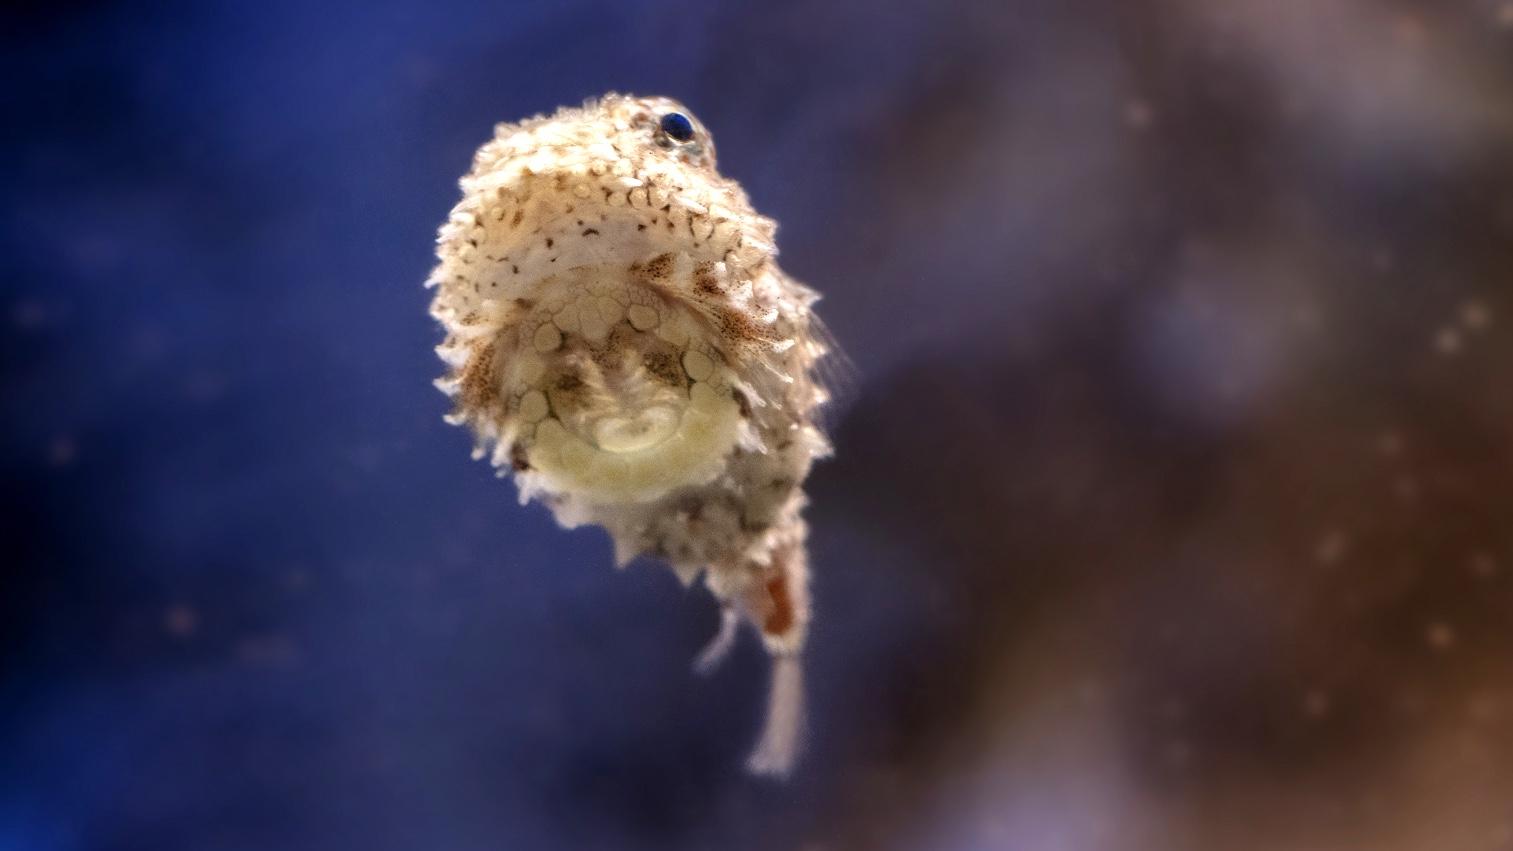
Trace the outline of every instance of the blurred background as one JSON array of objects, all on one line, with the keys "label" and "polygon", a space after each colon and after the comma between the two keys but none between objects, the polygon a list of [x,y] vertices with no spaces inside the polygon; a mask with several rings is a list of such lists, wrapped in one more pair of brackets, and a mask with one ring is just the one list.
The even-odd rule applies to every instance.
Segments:
[{"label": "blurred background", "polygon": [[[1513,3],[1505,0],[1190,0],[956,3],[266,2],[28,3],[4,13],[0,253],[5,582],[0,588],[0,849],[898,849],[1068,851],[1513,849]],[[647,562],[617,574],[601,530],[562,531],[468,454],[469,436],[446,425],[423,278],[458,179],[493,126],[611,90],[680,97],[716,135],[722,165],[780,225],[784,266],[825,293],[822,311],[856,364],[856,384],[834,418],[838,455],[811,479],[815,608],[809,757],[789,784],[760,783],[739,770],[760,723],[767,661],[749,636],[724,671],[702,681],[687,666],[718,620],[713,601]]]}]

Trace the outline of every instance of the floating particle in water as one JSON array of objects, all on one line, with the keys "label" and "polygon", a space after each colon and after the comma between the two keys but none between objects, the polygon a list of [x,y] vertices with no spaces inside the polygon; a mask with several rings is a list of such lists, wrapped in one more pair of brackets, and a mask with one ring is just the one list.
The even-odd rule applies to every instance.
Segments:
[{"label": "floating particle in water", "polygon": [[1473,576],[1479,579],[1486,580],[1495,578],[1499,572],[1499,567],[1496,559],[1490,552],[1479,551],[1472,554],[1469,560],[1469,568]]},{"label": "floating particle in water", "polygon": [[180,603],[169,607],[163,614],[163,624],[165,631],[176,638],[182,639],[191,637],[197,630],[199,625],[199,616],[196,610],[189,605]]},{"label": "floating particle in water", "polygon": [[1315,688],[1309,690],[1305,693],[1301,702],[1301,708],[1304,716],[1312,720],[1321,720],[1329,715],[1333,704],[1331,696],[1324,690]]},{"label": "floating particle in water", "polygon": [[59,435],[49,443],[47,450],[47,460],[51,466],[60,468],[71,466],[78,458],[78,447],[76,442],[72,437]]},{"label": "floating particle in water", "polygon": [[1442,621],[1436,621],[1426,625],[1424,634],[1426,642],[1432,649],[1442,652],[1452,649],[1457,642],[1457,635],[1455,629],[1449,624]]},{"label": "floating particle in water", "polygon": [[515,478],[522,502],[540,498],[564,527],[595,523],[609,531],[621,566],[640,554],[662,559],[687,584],[699,577],[722,604],[721,628],[696,663],[708,671],[729,651],[741,620],[754,626],[774,660],[765,732],[748,764],[757,773],[784,775],[795,759],[801,724],[802,681],[799,660],[809,620],[804,481],[814,460],[830,451],[813,415],[827,397],[816,370],[830,348],[812,308],[818,294],[789,277],[776,263],[775,223],[753,211],[742,188],[716,171],[713,139],[683,106],[666,98],[609,97],[496,129],[461,182],[463,196],[440,231],[431,313],[447,332],[437,351],[447,368],[437,385],[454,400],[450,422],[472,428],[476,453]]},{"label": "floating particle in water", "polygon": [[1459,354],[1463,347],[1463,341],[1461,333],[1458,329],[1451,327],[1440,328],[1436,333],[1434,340],[1435,349],[1442,355],[1449,356]]},{"label": "floating particle in water", "polygon": [[1141,131],[1149,129],[1153,123],[1155,117],[1153,108],[1148,101],[1138,98],[1132,98],[1126,102],[1124,106],[1123,115],[1126,125],[1133,130]]},{"label": "floating particle in water", "polygon": [[1379,453],[1388,457],[1399,457],[1405,449],[1405,440],[1403,434],[1398,429],[1387,429],[1379,433],[1376,442],[1376,448]]},{"label": "floating particle in water", "polygon": [[1350,538],[1344,531],[1336,529],[1325,533],[1316,544],[1314,552],[1315,560],[1322,565],[1332,565],[1340,561],[1348,552],[1350,545]]},{"label": "floating particle in water", "polygon": [[19,330],[35,330],[47,324],[50,317],[46,306],[38,300],[23,300],[13,305],[11,311],[12,324]]},{"label": "floating particle in water", "polygon": [[1485,330],[1491,323],[1492,318],[1490,309],[1482,302],[1475,299],[1462,304],[1460,311],[1461,323],[1468,329],[1474,331]]}]

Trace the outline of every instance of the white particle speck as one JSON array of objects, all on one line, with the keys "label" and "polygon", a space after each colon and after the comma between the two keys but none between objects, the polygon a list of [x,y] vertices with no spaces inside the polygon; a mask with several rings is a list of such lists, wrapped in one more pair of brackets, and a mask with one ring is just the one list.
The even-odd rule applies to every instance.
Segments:
[{"label": "white particle speck", "polygon": [[1462,347],[1462,339],[1459,331],[1454,328],[1446,327],[1439,330],[1436,334],[1434,340],[1434,345],[1437,351],[1443,355],[1450,356],[1458,354]]},{"label": "white particle speck", "polygon": [[1350,543],[1349,537],[1342,530],[1329,530],[1318,542],[1315,547],[1314,554],[1315,560],[1322,565],[1331,565],[1336,563],[1347,554]]},{"label": "white particle speck", "polygon": [[65,467],[70,465],[76,460],[78,453],[77,445],[72,438],[65,436],[58,436],[53,439],[49,445],[47,454],[49,463],[55,467]]},{"label": "white particle speck", "polygon": [[289,636],[275,633],[245,636],[235,644],[235,651],[239,660],[248,665],[271,667],[285,667],[297,661],[299,653],[298,647]]},{"label": "white particle speck", "polygon": [[1399,694],[1396,700],[1396,710],[1402,715],[1411,718],[1421,716],[1427,708],[1427,700],[1424,694],[1417,689],[1410,689]]},{"label": "white particle speck", "polygon": [[1418,480],[1410,475],[1402,475],[1394,483],[1394,491],[1399,500],[1405,503],[1417,502],[1419,494],[1419,487]]},{"label": "white particle speck", "polygon": [[1323,313],[1317,304],[1306,302],[1294,305],[1292,312],[1292,320],[1297,327],[1310,331],[1315,331],[1323,327],[1324,323]]},{"label": "white particle speck", "polygon": [[1190,742],[1180,739],[1174,739],[1167,742],[1162,749],[1162,759],[1170,769],[1181,770],[1188,768],[1191,764],[1194,754],[1194,748]]},{"label": "white particle speck", "polygon": [[1102,682],[1096,678],[1089,678],[1081,683],[1077,689],[1077,699],[1083,704],[1089,706],[1101,703],[1106,698],[1106,689]]},{"label": "white particle speck", "polygon": [[1491,323],[1491,310],[1482,302],[1473,299],[1462,305],[1460,312],[1461,323],[1468,329],[1475,331],[1485,330]]},{"label": "white particle speck", "polygon": [[1466,706],[1467,717],[1475,723],[1489,723],[1497,721],[1501,713],[1501,703],[1496,697],[1486,694],[1476,694],[1469,699]]},{"label": "white particle speck", "polygon": [[49,318],[47,309],[42,303],[32,300],[25,300],[14,305],[12,309],[12,322],[18,329],[29,330],[38,328],[45,324]]},{"label": "white particle speck", "polygon": [[183,639],[192,636],[198,627],[199,620],[197,612],[191,607],[185,604],[177,604],[166,610],[163,617],[163,624],[165,631],[177,638]]},{"label": "white particle speck", "polygon": [[1401,14],[1395,22],[1394,33],[1405,46],[1412,48],[1418,48],[1424,43],[1426,36],[1426,26],[1420,18],[1407,14]]},{"label": "white particle speck", "polygon": [[1441,621],[1436,621],[1427,625],[1425,629],[1425,640],[1432,649],[1442,652],[1450,650],[1457,643],[1457,636],[1453,626]]},{"label": "white particle speck", "polygon": [[1472,554],[1469,560],[1469,567],[1473,576],[1480,579],[1493,579],[1499,574],[1499,566],[1497,560],[1491,553],[1484,551],[1479,551]]},{"label": "white particle speck", "polygon": [[1135,98],[1127,102],[1124,108],[1124,118],[1127,125],[1134,130],[1144,130],[1150,127],[1154,119],[1154,113],[1150,104],[1142,99]]},{"label": "white particle speck", "polygon": [[1376,448],[1382,454],[1389,457],[1395,457],[1401,455],[1405,446],[1404,436],[1397,429],[1387,429],[1380,433],[1377,439]]}]

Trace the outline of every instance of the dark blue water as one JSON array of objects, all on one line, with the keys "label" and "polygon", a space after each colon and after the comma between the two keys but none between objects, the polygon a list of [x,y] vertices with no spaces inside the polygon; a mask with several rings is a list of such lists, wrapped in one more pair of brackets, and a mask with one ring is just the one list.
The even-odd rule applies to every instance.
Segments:
[{"label": "dark blue water", "polygon": [[[1405,837],[1397,813],[1454,817],[1449,841],[1500,841],[1513,771],[1510,657],[1513,479],[1513,247],[1513,14],[1490,4],[1344,4],[1335,10],[1189,3],[829,4],[270,2],[27,5],[4,24],[0,288],[6,581],[0,588],[0,849],[1052,849],[1219,848],[1258,806],[1298,824],[1267,847]],[[457,197],[456,182],[494,125],[612,90],[681,98],[717,136],[722,165],[780,225],[784,266],[825,293],[823,312],[858,368],[849,402],[835,416],[839,457],[816,471],[811,746],[799,777],[775,787],[738,770],[759,724],[766,662],[749,640],[716,678],[694,679],[687,665],[717,623],[713,603],[648,563],[615,573],[606,535],[561,529],[468,455],[468,435],[445,425],[425,280],[436,227]],[[1472,757],[1439,756],[1447,729],[1470,737]],[[1424,759],[1453,781],[1423,786]]]}]

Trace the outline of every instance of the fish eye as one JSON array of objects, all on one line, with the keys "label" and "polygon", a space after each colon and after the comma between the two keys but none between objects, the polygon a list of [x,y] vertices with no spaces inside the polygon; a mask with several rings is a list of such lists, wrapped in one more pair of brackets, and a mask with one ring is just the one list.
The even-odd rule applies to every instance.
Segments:
[{"label": "fish eye", "polygon": [[683,113],[677,112],[670,112],[661,116],[658,126],[660,132],[669,139],[678,143],[685,143],[691,141],[695,135],[695,131],[691,119]]}]

